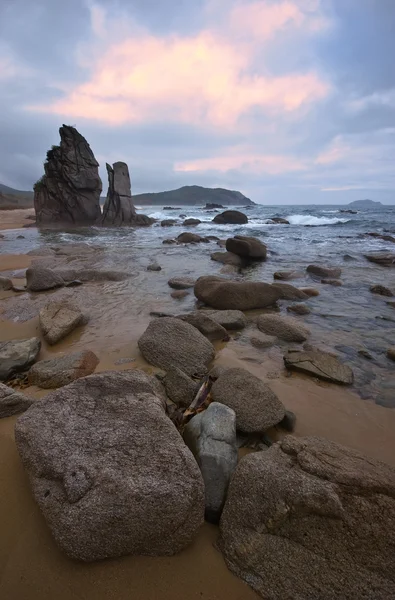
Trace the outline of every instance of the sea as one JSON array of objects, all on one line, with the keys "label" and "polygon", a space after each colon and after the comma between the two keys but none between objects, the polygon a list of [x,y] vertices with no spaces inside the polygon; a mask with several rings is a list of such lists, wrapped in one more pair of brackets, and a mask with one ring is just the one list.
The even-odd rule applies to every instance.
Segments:
[{"label": "sea", "polygon": [[[255,264],[239,273],[222,275],[234,279],[273,282],[274,271],[293,270],[302,271],[301,278],[289,282],[298,287],[316,287],[321,294],[307,301],[312,313],[299,318],[312,330],[311,342],[334,352],[354,369],[356,390],[360,396],[390,408],[395,408],[395,365],[386,355],[387,349],[395,344],[395,307],[389,303],[395,299],[370,292],[370,286],[381,284],[395,292],[395,268],[385,268],[367,261],[365,254],[387,252],[395,253],[395,243],[366,235],[370,232],[395,236],[395,206],[381,206],[370,209],[357,209],[357,214],[344,213],[345,206],[271,206],[257,205],[237,208],[248,216],[248,225],[218,225],[212,222],[216,213],[200,207],[180,206],[172,210],[164,210],[160,207],[144,207],[137,210],[158,220],[151,228],[88,228],[64,231],[40,231],[34,228],[4,231],[5,243],[0,244],[0,253],[21,254],[40,246],[82,242],[105,247],[107,266],[130,271],[131,277],[125,281],[104,284],[98,311],[108,314],[109,331],[102,334],[110,346],[117,332],[126,339],[136,315],[144,321],[152,310],[177,314],[195,309],[195,300],[193,293],[180,302],[171,298],[167,282],[170,277],[221,274],[223,265],[210,259],[210,254],[221,250],[216,242],[188,245],[163,245],[163,239],[177,237],[182,231],[190,231],[205,236],[211,235],[223,239],[236,235],[255,236],[267,245],[268,256],[265,262]],[[312,263],[328,266],[341,266],[343,286],[324,285],[312,279],[305,270]],[[201,225],[189,227],[182,226],[184,218],[200,218]],[[163,268],[160,272],[147,272],[146,268],[154,260]],[[272,217],[282,217],[289,221],[289,225],[269,223]],[[171,227],[161,227],[160,222],[165,219],[175,219],[177,224]],[[10,316],[18,319],[17,313],[10,308]],[[280,308],[284,313],[287,302]]]}]

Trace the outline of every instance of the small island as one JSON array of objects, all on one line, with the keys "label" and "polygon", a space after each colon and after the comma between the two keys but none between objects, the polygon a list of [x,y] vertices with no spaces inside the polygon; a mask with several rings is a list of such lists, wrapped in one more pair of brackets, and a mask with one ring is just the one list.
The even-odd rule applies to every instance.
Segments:
[{"label": "small island", "polygon": [[365,199],[361,200],[358,200],[348,203],[347,206],[363,209],[373,208],[377,208],[383,206],[381,202],[377,201],[373,201],[369,199]]}]

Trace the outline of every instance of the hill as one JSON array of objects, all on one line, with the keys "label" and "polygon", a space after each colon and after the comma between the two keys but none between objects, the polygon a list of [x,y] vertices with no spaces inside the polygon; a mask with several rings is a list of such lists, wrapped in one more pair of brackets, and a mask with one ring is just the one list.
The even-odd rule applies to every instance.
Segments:
[{"label": "hill", "polygon": [[381,202],[377,201],[374,201],[367,199],[363,200],[357,200],[349,203],[347,206],[358,208],[377,208],[381,206],[383,206]]},{"label": "hill", "polygon": [[5,185],[0,183],[0,210],[8,210],[26,208],[33,208],[33,191],[26,191],[16,190]]},{"label": "hill", "polygon": [[161,205],[166,206],[181,206],[204,205],[207,203],[213,203],[220,204],[224,206],[239,206],[254,205],[255,203],[238,191],[233,191],[221,188],[206,188],[199,186],[185,186],[175,190],[153,193],[138,194],[133,196],[133,201],[135,205],[140,206]]}]

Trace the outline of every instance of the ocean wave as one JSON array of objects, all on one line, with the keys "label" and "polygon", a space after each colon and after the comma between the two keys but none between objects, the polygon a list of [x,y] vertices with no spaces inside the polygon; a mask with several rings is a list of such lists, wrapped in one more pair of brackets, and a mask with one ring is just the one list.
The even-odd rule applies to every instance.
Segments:
[{"label": "ocean wave", "polygon": [[338,218],[318,217],[311,215],[305,215],[298,214],[292,215],[286,217],[290,224],[295,225],[309,225],[313,226],[332,225],[340,223],[345,223],[350,220],[346,218]]}]

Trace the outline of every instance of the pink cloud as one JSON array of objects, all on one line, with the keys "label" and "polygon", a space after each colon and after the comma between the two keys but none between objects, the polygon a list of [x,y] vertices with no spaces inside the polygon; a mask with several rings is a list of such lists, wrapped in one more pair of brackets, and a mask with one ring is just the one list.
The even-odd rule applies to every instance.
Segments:
[{"label": "pink cloud", "polygon": [[306,167],[305,163],[301,160],[291,156],[259,154],[250,154],[247,152],[240,152],[232,155],[219,156],[188,161],[182,161],[175,164],[174,170],[180,172],[216,171],[221,172],[226,172],[232,170],[240,170],[244,172],[257,174],[264,173],[275,175],[287,172],[304,170]]}]

